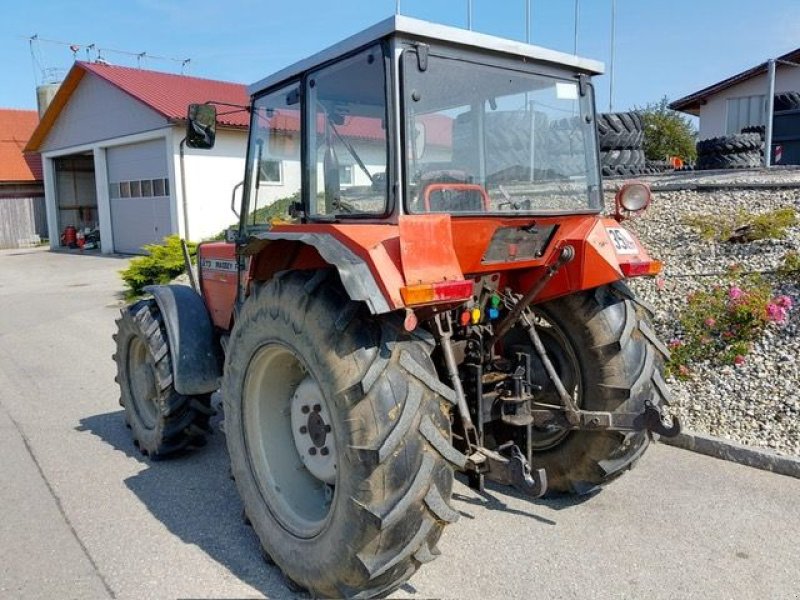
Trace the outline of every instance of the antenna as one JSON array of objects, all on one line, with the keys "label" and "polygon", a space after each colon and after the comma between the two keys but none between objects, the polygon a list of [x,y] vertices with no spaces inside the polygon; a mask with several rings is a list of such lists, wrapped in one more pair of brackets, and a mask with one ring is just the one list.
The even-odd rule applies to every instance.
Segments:
[{"label": "antenna", "polygon": [[467,25],[469,30],[472,30],[472,0],[467,0]]},{"label": "antenna", "polygon": [[578,53],[578,43],[579,21],[580,14],[579,7],[579,0],[575,0],[575,4],[574,15],[575,13],[574,22],[574,54],[577,55]]},{"label": "antenna", "polygon": [[525,29],[526,33],[526,43],[531,43],[531,0],[526,0],[526,9],[525,13],[526,23]]},{"label": "antenna", "polygon": [[396,0],[396,3],[395,14],[398,15],[400,14],[400,0]]},{"label": "antenna", "polygon": [[615,57],[615,45],[616,23],[616,0],[611,0],[611,50],[609,76],[610,74],[609,85],[609,112],[613,112],[614,77]]}]

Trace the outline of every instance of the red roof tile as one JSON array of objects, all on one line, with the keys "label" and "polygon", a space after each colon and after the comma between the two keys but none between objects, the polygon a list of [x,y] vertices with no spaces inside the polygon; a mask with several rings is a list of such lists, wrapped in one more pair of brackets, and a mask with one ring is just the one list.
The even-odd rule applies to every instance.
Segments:
[{"label": "red roof tile", "polygon": [[[249,105],[249,97],[245,86],[241,84],[119,66],[105,65],[96,63],[76,62],[77,66],[98,76],[147,105],[170,120],[185,120],[188,104],[215,101],[244,106]],[[233,107],[218,106],[218,123],[223,126],[247,128],[249,124],[249,116],[247,111]]]},{"label": "red roof tile", "polygon": [[42,172],[41,157],[37,155],[24,155],[22,151],[39,122],[37,111],[28,110],[0,109],[0,183],[42,181]]}]

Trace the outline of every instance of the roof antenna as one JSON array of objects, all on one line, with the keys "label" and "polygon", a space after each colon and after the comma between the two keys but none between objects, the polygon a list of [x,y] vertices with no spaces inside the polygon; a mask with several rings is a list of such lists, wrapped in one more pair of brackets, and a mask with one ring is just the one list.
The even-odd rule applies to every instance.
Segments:
[{"label": "roof antenna", "polygon": [[473,29],[472,24],[472,0],[467,0],[467,22],[468,28],[470,31]]},{"label": "roof antenna", "polygon": [[80,46],[76,44],[73,44],[69,46],[69,48],[73,55],[73,60],[77,62],[77,54],[80,49]]},{"label": "roof antenna", "polygon": [[91,50],[95,49],[95,45],[96,44],[92,43],[85,48],[86,54],[86,60],[87,62],[91,62],[90,54],[90,50]]},{"label": "roof antenna", "polygon": [[181,75],[184,75],[184,71],[186,66],[190,63],[191,59],[189,58],[185,59],[181,62]]},{"label": "roof antenna", "polygon": [[395,14],[398,15],[400,14],[400,0],[396,0],[396,5]]},{"label": "roof antenna", "polygon": [[137,68],[141,69],[142,67],[141,63],[142,59],[146,57],[146,52],[147,51],[136,54],[137,60]]}]

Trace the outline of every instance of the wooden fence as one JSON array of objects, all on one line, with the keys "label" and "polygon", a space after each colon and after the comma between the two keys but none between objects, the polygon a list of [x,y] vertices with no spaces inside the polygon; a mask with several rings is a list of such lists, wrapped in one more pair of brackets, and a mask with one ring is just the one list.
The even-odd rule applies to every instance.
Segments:
[{"label": "wooden fence", "polygon": [[0,197],[0,249],[7,248],[16,248],[30,246],[37,240],[36,236],[43,239],[48,237],[45,203],[45,196],[31,196],[27,197]]}]

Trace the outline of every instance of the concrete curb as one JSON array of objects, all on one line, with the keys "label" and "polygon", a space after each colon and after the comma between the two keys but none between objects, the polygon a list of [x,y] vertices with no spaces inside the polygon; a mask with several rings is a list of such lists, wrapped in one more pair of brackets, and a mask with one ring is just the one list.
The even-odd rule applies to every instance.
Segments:
[{"label": "concrete curb", "polygon": [[659,441],[669,445],[763,470],[800,479],[800,458],[780,455],[769,451],[749,447],[724,439],[711,436],[704,434],[684,432],[673,438],[668,438],[661,436]]}]

